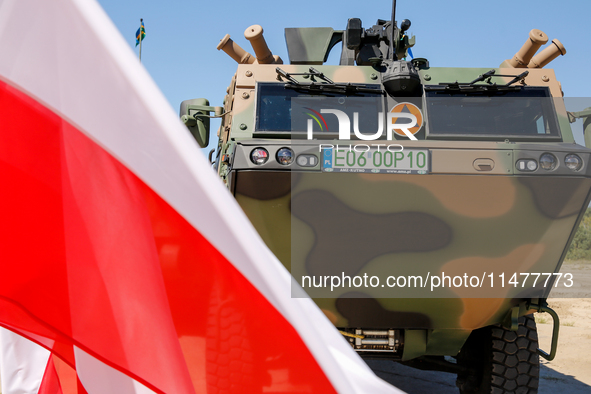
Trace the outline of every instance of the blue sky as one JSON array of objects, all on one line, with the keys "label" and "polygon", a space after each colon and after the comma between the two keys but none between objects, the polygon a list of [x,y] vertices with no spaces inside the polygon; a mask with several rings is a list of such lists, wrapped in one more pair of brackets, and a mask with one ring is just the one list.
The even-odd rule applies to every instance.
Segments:
[{"label": "blue sky", "polygon": [[[252,24],[263,25],[266,40],[272,52],[287,61],[284,33],[284,27],[331,27],[344,30],[348,18],[359,17],[366,28],[375,23],[378,18],[389,20],[391,13],[391,1],[349,1],[280,2],[266,0],[217,2],[189,0],[98,0],[130,46],[137,52],[135,45],[135,33],[143,17],[147,34],[142,49],[142,62],[173,107],[177,112],[182,100],[202,97],[210,100],[211,105],[221,105],[226,89],[238,65],[223,52],[215,50],[217,43],[226,34],[248,51],[253,52],[243,34],[245,29]],[[591,31],[588,27],[591,1],[581,0],[540,0],[536,2],[517,0],[498,0],[490,2],[467,0],[397,0],[396,20],[411,19],[410,33],[416,35],[417,39],[413,52],[415,56],[428,58],[431,67],[496,67],[504,60],[511,57],[527,39],[529,31],[534,28],[544,31],[550,39],[560,39],[568,53],[551,63],[567,97],[587,97],[591,95]],[[588,100],[577,100],[575,111],[591,105]],[[212,131],[217,130],[218,122],[212,122]]]}]

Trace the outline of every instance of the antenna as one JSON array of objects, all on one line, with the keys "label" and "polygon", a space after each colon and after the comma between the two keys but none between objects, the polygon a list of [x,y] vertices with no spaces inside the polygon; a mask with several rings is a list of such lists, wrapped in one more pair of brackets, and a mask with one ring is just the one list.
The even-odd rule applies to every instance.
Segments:
[{"label": "antenna", "polygon": [[396,0],[393,0],[392,11],[391,24],[391,28],[390,47],[389,56],[390,60],[397,60],[397,58],[395,52],[395,47],[394,43],[396,38],[396,24],[395,20],[396,6]]}]

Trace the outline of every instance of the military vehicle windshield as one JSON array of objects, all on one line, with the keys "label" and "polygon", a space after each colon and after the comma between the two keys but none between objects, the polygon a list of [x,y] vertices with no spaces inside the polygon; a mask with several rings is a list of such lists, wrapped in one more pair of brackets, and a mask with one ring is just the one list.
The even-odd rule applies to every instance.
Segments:
[{"label": "military vehicle windshield", "polygon": [[255,133],[265,135],[278,134],[282,138],[286,138],[285,133],[291,133],[291,137],[305,136],[309,120],[313,121],[314,132],[329,137],[337,137],[339,128],[337,117],[331,114],[322,115],[321,111],[334,109],[345,112],[353,121],[355,112],[360,113],[360,132],[375,132],[378,128],[378,120],[377,114],[384,111],[385,98],[379,91],[380,85],[366,85],[377,89],[376,93],[358,92],[352,94],[338,93],[313,93],[306,89],[286,88],[284,83],[257,83],[257,101]]},{"label": "military vehicle windshield", "polygon": [[498,140],[506,139],[515,140],[562,140],[556,116],[554,101],[546,87],[524,87],[518,90],[493,93],[489,91],[467,93],[455,91],[434,91],[426,90],[425,97],[427,121],[427,139],[447,138],[464,139],[468,138]]}]

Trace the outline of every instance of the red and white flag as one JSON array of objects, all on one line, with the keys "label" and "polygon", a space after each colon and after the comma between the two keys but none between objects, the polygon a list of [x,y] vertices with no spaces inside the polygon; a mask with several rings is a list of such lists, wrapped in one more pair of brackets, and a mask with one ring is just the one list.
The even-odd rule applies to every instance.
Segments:
[{"label": "red and white flag", "polygon": [[[39,360],[45,370],[39,393],[163,393],[288,392],[325,393],[400,392],[373,374],[311,300],[290,298],[291,276],[266,247],[233,199],[210,168],[197,145],[101,8],[92,0],[0,0],[0,256],[0,325],[51,351],[51,357]],[[4,356],[1,363],[10,363],[13,358]]]}]

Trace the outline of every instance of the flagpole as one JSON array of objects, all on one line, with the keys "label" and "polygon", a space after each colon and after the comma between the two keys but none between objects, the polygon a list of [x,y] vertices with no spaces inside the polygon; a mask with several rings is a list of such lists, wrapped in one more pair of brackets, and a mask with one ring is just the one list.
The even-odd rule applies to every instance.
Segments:
[{"label": "flagpole", "polygon": [[140,25],[139,44],[139,60],[141,64],[141,57],[142,41],[142,34],[141,27],[143,23],[143,18],[140,19],[141,24]]}]

